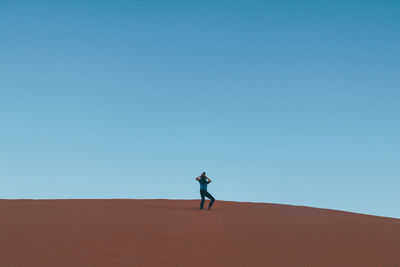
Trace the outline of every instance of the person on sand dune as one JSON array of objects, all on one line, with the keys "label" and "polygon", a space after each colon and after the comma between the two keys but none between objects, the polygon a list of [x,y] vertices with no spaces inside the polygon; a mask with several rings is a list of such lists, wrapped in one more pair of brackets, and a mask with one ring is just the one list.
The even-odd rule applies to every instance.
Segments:
[{"label": "person on sand dune", "polygon": [[203,209],[203,206],[205,201],[205,197],[209,198],[211,200],[209,204],[208,209],[210,209],[213,204],[215,200],[213,196],[207,191],[207,186],[210,182],[211,184],[211,180],[207,177],[205,172],[204,171],[201,175],[201,176],[195,178],[200,184],[200,190],[201,200],[200,209]]}]

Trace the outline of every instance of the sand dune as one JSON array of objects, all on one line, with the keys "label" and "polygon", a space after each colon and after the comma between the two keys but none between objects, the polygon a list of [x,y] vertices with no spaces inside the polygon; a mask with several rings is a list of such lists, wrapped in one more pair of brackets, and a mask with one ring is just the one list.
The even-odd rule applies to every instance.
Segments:
[{"label": "sand dune", "polygon": [[285,205],[217,201],[213,210],[198,210],[199,201],[195,200],[0,200],[0,266],[176,266],[400,266],[400,220],[331,210]]}]

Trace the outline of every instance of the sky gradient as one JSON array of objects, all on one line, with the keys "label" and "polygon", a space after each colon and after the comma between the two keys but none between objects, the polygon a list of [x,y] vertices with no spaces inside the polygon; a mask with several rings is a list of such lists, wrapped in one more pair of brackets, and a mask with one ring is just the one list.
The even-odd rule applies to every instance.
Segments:
[{"label": "sky gradient", "polygon": [[344,210],[400,218],[400,118],[400,1],[358,1],[0,1],[0,198],[158,198],[191,199],[199,197],[199,187],[193,179],[205,170],[212,180],[209,189],[216,199],[292,204]]}]

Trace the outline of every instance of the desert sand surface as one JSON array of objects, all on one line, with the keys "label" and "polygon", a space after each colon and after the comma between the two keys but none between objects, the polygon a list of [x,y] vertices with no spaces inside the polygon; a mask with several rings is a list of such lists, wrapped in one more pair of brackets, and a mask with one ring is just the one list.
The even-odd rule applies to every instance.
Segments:
[{"label": "desert sand surface", "polygon": [[230,202],[217,200],[212,210],[198,210],[199,200],[115,200],[0,200],[0,266],[10,267],[15,266],[152,266],[364,266],[400,266],[400,219],[372,216],[339,211],[298,206],[258,203]]}]

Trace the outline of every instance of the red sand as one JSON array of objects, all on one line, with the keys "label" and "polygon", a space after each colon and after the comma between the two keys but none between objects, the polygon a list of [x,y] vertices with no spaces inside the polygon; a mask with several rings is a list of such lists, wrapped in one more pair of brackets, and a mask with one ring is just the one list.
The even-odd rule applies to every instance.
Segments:
[{"label": "red sand", "polygon": [[198,210],[199,201],[195,200],[0,200],[0,266],[56,266],[255,266],[400,266],[400,220],[338,211],[305,207],[284,205],[216,201],[214,210]]}]

